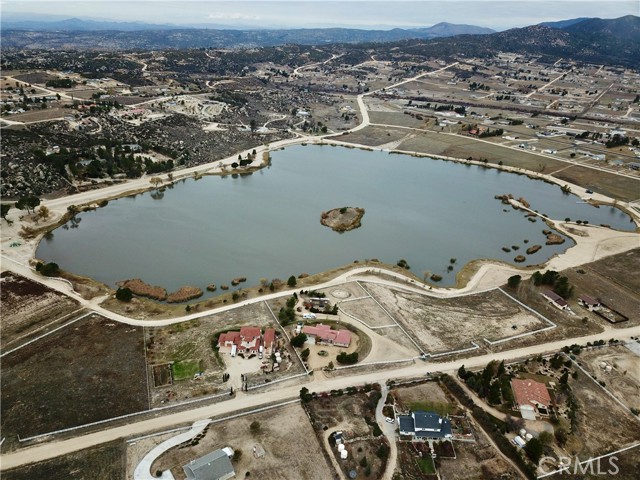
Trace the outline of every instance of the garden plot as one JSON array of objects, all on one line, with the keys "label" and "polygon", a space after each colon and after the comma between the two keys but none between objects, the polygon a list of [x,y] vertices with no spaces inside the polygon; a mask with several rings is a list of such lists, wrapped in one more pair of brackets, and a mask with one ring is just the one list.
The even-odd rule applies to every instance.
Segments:
[{"label": "garden plot", "polygon": [[422,295],[408,293],[373,284],[366,284],[366,288],[422,348],[433,354],[447,352],[472,347],[472,342],[479,343],[502,341],[512,336],[536,331],[551,325],[530,312],[499,290],[494,290],[478,294],[447,299],[437,299]]},{"label": "garden plot", "polygon": [[[334,479],[334,472],[327,461],[305,413],[299,405],[291,405],[261,413],[210,424],[203,438],[194,445],[189,443],[186,447],[172,449],[158,459],[151,468],[152,472],[170,469],[175,479],[180,480],[185,478],[182,466],[219,448],[230,447],[236,452],[232,461],[237,478],[255,478],[293,480]],[[150,438],[129,446],[128,454],[141,457],[163,439]],[[264,455],[259,457],[254,454],[254,447],[260,446],[264,451]],[[143,441],[145,447],[143,452],[141,446]]]}]

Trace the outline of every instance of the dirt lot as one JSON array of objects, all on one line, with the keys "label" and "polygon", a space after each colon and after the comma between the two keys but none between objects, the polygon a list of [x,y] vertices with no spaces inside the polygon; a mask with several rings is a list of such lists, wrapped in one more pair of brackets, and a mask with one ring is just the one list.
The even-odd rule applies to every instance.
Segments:
[{"label": "dirt lot", "polygon": [[[581,365],[595,378],[606,383],[606,388],[628,407],[640,410],[640,357],[624,346],[612,346],[604,348],[584,351],[580,354]],[[613,368],[609,371],[602,367],[602,362]]]},{"label": "dirt lot", "polygon": [[449,459],[441,458],[437,460],[437,464],[441,477],[459,480],[474,479],[493,479],[497,478],[506,479],[515,479],[520,477],[511,465],[498,454],[488,441],[487,437],[478,428],[474,428],[474,433],[477,443],[455,442],[454,446],[457,459]]},{"label": "dirt lot", "polygon": [[402,129],[396,129],[385,127],[370,126],[353,133],[348,134],[335,137],[336,140],[352,143],[372,146],[376,146],[386,144],[390,142],[395,142],[401,140],[411,133],[409,131]]},{"label": "dirt lot", "polygon": [[145,366],[142,328],[109,321],[96,314],[71,325],[2,358],[1,395],[2,431],[8,443],[14,443],[18,434],[23,438],[143,410],[149,407]]},{"label": "dirt lot", "polygon": [[[329,454],[334,456],[346,475],[350,470],[356,470],[358,478],[379,478],[385,467],[386,455],[382,455],[379,449],[384,440],[372,436],[372,429],[368,422],[375,422],[375,408],[378,402],[379,392],[375,389],[368,392],[346,393],[342,395],[321,394],[315,399],[305,405],[309,413],[312,424],[318,436],[328,443],[324,444]],[[337,447],[330,438],[331,434],[337,431],[343,432],[344,442],[349,455],[346,461],[339,459]]]},{"label": "dirt lot", "polygon": [[[334,472],[321,452],[321,448],[304,411],[298,404],[263,413],[243,417],[210,425],[206,434],[198,445],[171,450],[154,463],[151,471],[170,469],[177,480],[184,479],[183,465],[216,449],[230,446],[236,453],[233,463],[237,478],[249,477],[253,478],[303,480],[330,479],[334,477]],[[255,445],[260,445],[266,453],[262,458],[256,458],[252,452]],[[155,442],[150,444],[147,451],[154,447]],[[251,427],[253,422],[258,422],[257,426]]]},{"label": "dirt lot", "polygon": [[571,379],[569,384],[579,406],[577,413],[577,423],[576,430],[567,443],[567,450],[581,458],[587,458],[611,452],[634,443],[640,441],[640,431],[638,418],[623,410],[621,406],[607,395],[602,389],[584,374],[579,374],[577,380]]},{"label": "dirt lot", "polygon": [[[631,291],[610,278],[603,277],[588,266],[583,266],[579,268],[567,270],[561,273],[568,277],[570,284],[574,286],[574,295],[568,300],[572,309],[580,318],[587,316],[591,321],[604,325],[610,324],[601,317],[579,305],[578,300],[579,296],[585,294],[598,299],[609,307],[625,315],[630,320],[615,324],[618,328],[626,328],[640,323],[640,290]],[[633,265],[621,267],[620,272],[628,272],[629,276],[633,276],[636,271]],[[578,273],[579,270],[586,273]]]},{"label": "dirt lot", "polygon": [[340,304],[340,308],[346,313],[353,316],[370,327],[387,327],[396,325],[394,321],[388,316],[372,298],[368,298]]},{"label": "dirt lot", "polygon": [[[582,266],[599,274],[603,277],[625,288],[627,292],[638,294],[640,291],[640,248],[623,253],[605,258],[604,259]],[[624,270],[624,275],[619,274]]]},{"label": "dirt lot", "polygon": [[470,347],[472,342],[483,343],[484,338],[493,341],[514,335],[539,329],[549,325],[529,312],[498,290],[467,296],[449,299],[436,299],[426,296],[395,291],[375,284],[367,284],[366,288],[424,349],[432,354]]},{"label": "dirt lot", "polygon": [[0,282],[0,303],[2,307],[0,338],[4,349],[12,347],[14,342],[46,324],[53,322],[57,319],[61,319],[72,312],[77,310],[79,306],[77,302],[61,294],[42,285],[12,272],[7,271],[1,273]]},{"label": "dirt lot", "polygon": [[69,114],[69,110],[60,108],[49,108],[42,110],[35,110],[24,113],[13,115],[7,118],[10,120],[18,122],[36,122],[63,118]]},{"label": "dirt lot", "polygon": [[116,441],[99,446],[23,467],[2,472],[3,480],[32,480],[36,479],[57,480],[85,480],[89,479],[102,480],[122,480],[125,476],[125,455],[126,451],[124,441]]}]

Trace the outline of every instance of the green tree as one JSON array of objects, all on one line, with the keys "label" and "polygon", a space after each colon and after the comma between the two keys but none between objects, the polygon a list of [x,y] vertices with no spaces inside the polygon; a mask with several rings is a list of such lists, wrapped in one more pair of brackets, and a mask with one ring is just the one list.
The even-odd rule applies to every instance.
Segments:
[{"label": "green tree", "polygon": [[537,465],[543,453],[543,445],[541,441],[537,438],[533,438],[528,441],[524,448],[525,453],[534,464]]},{"label": "green tree", "polygon": [[12,206],[9,204],[2,204],[0,206],[1,210],[0,217],[5,220],[8,213]]},{"label": "green tree", "polygon": [[500,382],[495,381],[491,383],[487,397],[490,404],[497,405],[501,404],[501,389]]},{"label": "green tree", "polygon": [[517,288],[521,281],[521,276],[519,275],[514,275],[508,278],[508,286],[511,288]]},{"label": "green tree", "polygon": [[125,288],[120,287],[116,292],[115,296],[117,300],[125,302],[129,302],[132,300],[133,296],[132,290],[127,287],[123,287]]},{"label": "green tree", "polygon": [[293,275],[292,275],[288,278],[287,285],[291,288],[292,288],[296,287],[297,281],[296,282],[296,277]]},{"label": "green tree", "polygon": [[300,391],[300,397],[302,401],[302,402],[306,403],[312,400],[312,395],[306,387],[303,387]]},{"label": "green tree", "polygon": [[40,203],[40,199],[31,195],[30,197],[20,197],[18,201],[15,205],[15,207],[21,210],[27,210],[28,213],[31,213]]},{"label": "green tree", "polygon": [[305,348],[300,354],[302,360],[305,361],[307,360],[310,354],[310,350],[309,348]]},{"label": "green tree", "polygon": [[256,433],[260,432],[261,428],[260,422],[259,422],[256,420],[254,420],[250,425],[250,430],[252,433]]},{"label": "green tree", "polygon": [[302,347],[307,340],[307,335],[303,333],[300,333],[292,338],[291,341],[291,345],[294,347],[298,348]]},{"label": "green tree", "polygon": [[56,276],[59,272],[60,270],[58,264],[54,263],[55,262],[51,262],[49,263],[43,264],[39,270],[40,273],[45,276]]}]

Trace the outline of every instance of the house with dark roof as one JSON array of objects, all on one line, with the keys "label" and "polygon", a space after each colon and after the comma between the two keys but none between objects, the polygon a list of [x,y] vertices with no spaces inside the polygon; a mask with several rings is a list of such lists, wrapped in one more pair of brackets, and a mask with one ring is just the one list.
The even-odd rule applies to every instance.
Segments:
[{"label": "house with dark roof", "polygon": [[402,415],[398,416],[399,428],[400,435],[412,436],[417,440],[427,440],[434,439],[439,440],[444,439],[448,439],[452,437],[452,432],[450,420],[442,417],[436,413],[421,411],[411,412],[411,415]]},{"label": "house with dark roof", "polygon": [[183,467],[187,480],[227,480],[235,477],[235,472],[230,460],[233,455],[233,451],[229,448],[216,450],[198,459],[193,460]]},{"label": "house with dark roof", "polygon": [[569,306],[566,300],[561,297],[554,292],[550,290],[546,290],[541,293],[547,300],[549,302],[554,306],[559,309],[564,310],[568,310]]},{"label": "house with dark roof", "polygon": [[580,305],[586,308],[590,311],[594,311],[595,310],[601,306],[601,303],[597,300],[587,295],[581,295],[578,300]]},{"label": "house with dark roof", "polygon": [[545,384],[531,379],[513,379],[511,383],[514,394],[515,404],[519,408],[522,418],[529,420],[535,420],[537,415],[547,415],[551,404],[551,399]]}]

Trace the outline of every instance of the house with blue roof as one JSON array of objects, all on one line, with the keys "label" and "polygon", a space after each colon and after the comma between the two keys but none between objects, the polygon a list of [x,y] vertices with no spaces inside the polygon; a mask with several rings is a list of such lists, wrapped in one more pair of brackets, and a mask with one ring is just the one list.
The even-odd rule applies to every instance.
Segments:
[{"label": "house with blue roof", "polygon": [[411,415],[404,415],[398,416],[399,428],[400,435],[411,436],[417,440],[435,440],[448,439],[452,438],[451,422],[448,418],[444,418],[436,413],[421,411],[411,412]]}]

